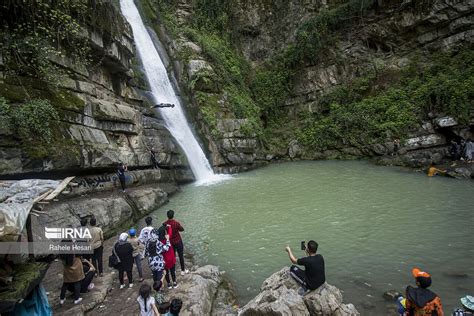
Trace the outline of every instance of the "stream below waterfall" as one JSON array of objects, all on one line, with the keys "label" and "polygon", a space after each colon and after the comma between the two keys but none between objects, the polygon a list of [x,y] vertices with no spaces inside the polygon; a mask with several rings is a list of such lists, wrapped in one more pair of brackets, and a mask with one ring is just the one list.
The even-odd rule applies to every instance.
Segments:
[{"label": "stream below waterfall", "polygon": [[186,245],[193,253],[199,265],[207,263],[217,265],[226,272],[236,289],[240,304],[244,304],[257,294],[263,280],[290,263],[284,248],[287,244],[291,246],[296,256],[302,256],[299,241],[313,239],[319,243],[319,252],[325,257],[327,281],[344,291],[344,302],[355,304],[362,315],[385,315],[390,304],[382,298],[383,292],[393,289],[403,291],[407,284],[415,284],[410,275],[411,268],[417,265],[433,275],[432,290],[440,295],[446,312],[459,305],[460,296],[474,293],[473,204],[474,182],[440,177],[430,178],[423,174],[404,169],[377,166],[361,161],[321,161],[274,164],[268,167],[236,175],[230,180],[207,186],[186,185],[181,192],[172,197],[170,203],[154,212],[155,223],[166,219],[166,210],[173,209],[186,230],[183,236]]}]

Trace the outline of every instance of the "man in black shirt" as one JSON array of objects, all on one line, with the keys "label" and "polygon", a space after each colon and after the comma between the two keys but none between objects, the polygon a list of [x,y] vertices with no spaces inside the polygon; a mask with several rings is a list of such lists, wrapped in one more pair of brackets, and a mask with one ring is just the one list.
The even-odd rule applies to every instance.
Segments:
[{"label": "man in black shirt", "polygon": [[290,275],[303,287],[298,291],[302,296],[308,291],[314,290],[320,287],[325,281],[325,274],[324,259],[320,254],[316,254],[318,245],[314,240],[310,240],[305,250],[308,256],[302,258],[296,259],[293,254],[289,246],[286,247],[286,250],[292,263],[305,266],[305,271],[293,264],[290,269]]}]

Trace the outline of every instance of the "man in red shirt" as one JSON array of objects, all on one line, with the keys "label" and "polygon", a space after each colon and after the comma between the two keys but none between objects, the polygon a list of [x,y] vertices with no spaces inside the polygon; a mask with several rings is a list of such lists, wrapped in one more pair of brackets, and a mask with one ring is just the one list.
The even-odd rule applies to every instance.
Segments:
[{"label": "man in red shirt", "polygon": [[184,275],[185,273],[189,273],[189,269],[185,269],[184,258],[184,248],[181,236],[180,237],[180,232],[184,231],[184,229],[180,223],[174,219],[174,211],[170,209],[167,213],[168,220],[163,224],[170,225],[172,230],[172,235],[170,239],[171,244],[176,254],[177,250],[179,258],[181,270],[181,275]]}]

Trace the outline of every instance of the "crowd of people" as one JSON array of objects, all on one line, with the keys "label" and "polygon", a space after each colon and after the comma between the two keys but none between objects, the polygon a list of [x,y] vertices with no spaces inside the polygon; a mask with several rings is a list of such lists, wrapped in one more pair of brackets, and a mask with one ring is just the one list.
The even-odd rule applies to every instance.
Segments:
[{"label": "crowd of people", "polygon": [[459,142],[454,139],[450,141],[449,152],[449,153],[452,160],[455,161],[461,160],[466,162],[471,163],[473,162],[474,150],[474,142],[470,139],[465,140],[460,138]]},{"label": "crowd of people", "polygon": [[[435,293],[428,289],[432,283],[431,274],[416,267],[411,270],[416,283],[416,287],[409,285],[405,291],[405,296],[400,295],[396,298],[396,302],[400,316],[443,316],[444,314],[440,297]],[[318,243],[311,239],[306,245],[302,241],[301,248],[306,252],[306,256],[298,259],[294,256],[290,247],[287,245],[285,249],[288,254],[289,258],[293,265],[290,268],[290,275],[300,286],[297,293],[303,296],[323,285],[326,281],[325,272],[325,265],[323,256],[317,253]],[[455,309],[452,316],[472,316],[474,313],[474,297],[468,295],[460,299],[463,307]],[[304,271],[296,265],[304,266]]]},{"label": "crowd of people", "polygon": [[[138,238],[136,228],[131,228],[126,232],[121,233],[117,241],[112,248],[112,253],[109,258],[109,266],[117,270],[120,285],[120,289],[124,289],[127,281],[128,288],[132,288],[134,283],[132,270],[135,264],[139,278],[139,282],[144,282],[142,260],[146,258],[153,277],[153,287],[146,283],[140,287],[138,301],[141,315],[163,315],[174,316],[178,315],[183,302],[176,298],[167,303],[164,298],[163,288],[165,279],[167,289],[177,288],[176,265],[178,256],[182,275],[189,273],[189,270],[185,268],[184,247],[180,232],[184,231],[183,226],[174,218],[175,212],[170,209],[167,213],[167,220],[157,227],[153,227],[153,220],[150,216],[145,219],[146,226],[140,232]],[[81,226],[89,229],[91,237],[90,243],[94,254],[70,255],[60,255],[64,266],[63,281],[60,296],[60,305],[64,304],[67,290],[73,293],[74,305],[83,301],[79,294],[88,292],[95,286],[92,282],[94,276],[103,277],[103,246],[104,238],[102,229],[96,226],[97,222],[95,218],[91,218],[88,224],[87,219],[81,219]]]}]

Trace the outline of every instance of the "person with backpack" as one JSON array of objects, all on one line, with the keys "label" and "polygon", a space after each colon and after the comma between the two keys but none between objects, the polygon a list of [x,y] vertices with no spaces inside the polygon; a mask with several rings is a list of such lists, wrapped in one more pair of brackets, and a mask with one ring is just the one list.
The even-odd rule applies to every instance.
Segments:
[{"label": "person with backpack", "polygon": [[[163,256],[165,264],[167,286],[169,290],[170,289],[179,287],[176,281],[176,274],[175,270],[176,264],[176,258],[172,244],[167,251],[163,252]],[[162,225],[163,229],[159,230],[160,234],[159,239],[162,243],[166,243],[165,234],[167,233],[171,241],[172,239],[172,229],[170,225]],[[173,283],[171,283],[170,274],[172,279]]]},{"label": "person with backpack", "polygon": [[[163,252],[166,252],[171,246],[169,239],[169,235],[165,232],[165,241],[164,243],[159,240],[160,233],[159,229],[155,228],[151,232],[145,250],[145,257],[148,257],[148,263],[153,275],[153,280],[156,281],[161,280],[165,266],[163,256]],[[163,225],[160,229],[164,230]]]},{"label": "person with backpack", "polygon": [[128,278],[129,288],[133,287],[132,269],[133,267],[133,248],[131,244],[127,241],[128,237],[128,233],[121,233],[118,241],[114,246],[115,253],[119,260],[118,265],[117,263],[116,268],[119,272],[120,289],[123,289],[125,287],[124,280],[124,273],[126,273]]},{"label": "person with backpack", "polygon": [[189,273],[189,269],[185,269],[184,254],[184,247],[180,232],[183,232],[184,230],[183,226],[179,222],[174,219],[175,212],[173,210],[169,210],[167,213],[168,220],[163,224],[170,225],[173,232],[173,235],[170,240],[174,250],[175,254],[178,252],[181,270],[181,275]]},{"label": "person with backpack", "polygon": [[151,286],[145,283],[140,287],[139,292],[139,296],[137,297],[137,301],[139,305],[140,312],[140,316],[153,316],[158,315],[158,311],[154,297],[151,294]]},{"label": "person with backpack", "polygon": [[408,316],[443,316],[444,314],[440,298],[438,295],[428,289],[432,282],[431,276],[430,274],[416,267],[412,269],[412,274],[416,281],[417,287],[408,286],[406,289],[406,310],[405,314]]}]

